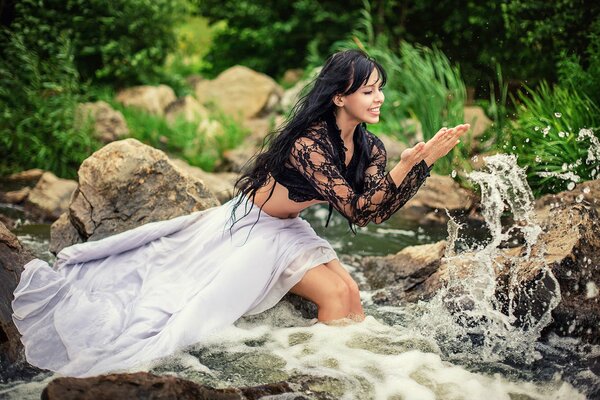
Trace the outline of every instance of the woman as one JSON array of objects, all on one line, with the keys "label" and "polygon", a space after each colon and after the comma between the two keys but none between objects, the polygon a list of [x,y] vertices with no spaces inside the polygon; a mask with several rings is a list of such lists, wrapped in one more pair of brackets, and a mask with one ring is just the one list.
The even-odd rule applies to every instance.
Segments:
[{"label": "woman", "polygon": [[364,123],[378,123],[386,76],[380,65],[358,50],[334,54],[326,63],[310,91],[297,105],[293,116],[262,154],[258,155],[252,168],[239,179],[237,196],[227,204],[165,221],[150,223],[97,241],[73,245],[61,251],[53,268],[41,260],[33,260],[25,266],[13,303],[13,319],[22,336],[27,359],[31,364],[72,376],[86,376],[134,367],[142,362],[168,355],[233,322],[243,315],[261,312],[275,305],[288,290],[317,303],[319,321],[330,323],[347,317],[359,321],[364,317],[356,284],[340,264],[334,251],[298,214],[311,205],[326,201],[353,223],[360,225],[386,220],[415,193],[426,177],[432,164],[452,148],[469,125],[440,130],[428,143],[421,143],[403,152],[401,160],[389,173],[385,173],[386,154],[381,141],[365,130]]}]

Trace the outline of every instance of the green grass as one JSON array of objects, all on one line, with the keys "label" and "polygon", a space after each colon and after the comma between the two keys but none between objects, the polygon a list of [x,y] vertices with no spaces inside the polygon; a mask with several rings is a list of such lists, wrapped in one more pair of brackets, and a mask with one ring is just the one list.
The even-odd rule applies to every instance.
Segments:
[{"label": "green grass", "polygon": [[588,150],[592,145],[589,138],[579,138],[580,129],[594,129],[595,137],[599,139],[600,108],[587,97],[570,88],[555,86],[551,88],[545,81],[535,90],[526,87],[527,92],[519,92],[518,99],[521,104],[518,110],[517,118],[508,129],[510,134],[509,139],[501,149],[516,154],[520,165],[526,166],[529,184],[536,195],[561,191],[570,188],[570,176],[577,175],[582,181],[598,178],[599,160],[588,162]]}]

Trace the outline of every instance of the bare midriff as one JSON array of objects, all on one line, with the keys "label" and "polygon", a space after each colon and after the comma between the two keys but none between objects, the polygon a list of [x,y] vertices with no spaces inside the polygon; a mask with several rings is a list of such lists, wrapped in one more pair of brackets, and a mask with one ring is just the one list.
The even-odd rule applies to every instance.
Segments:
[{"label": "bare midriff", "polygon": [[[272,178],[272,177],[268,180],[267,184],[258,190],[255,197],[254,202],[257,206],[262,207],[262,211],[271,216],[284,219],[297,217],[301,211],[312,205],[326,202],[322,200],[313,200],[301,202],[296,202],[290,199],[289,198],[287,188],[278,183]],[[276,185],[271,196],[270,196],[273,185]]]}]

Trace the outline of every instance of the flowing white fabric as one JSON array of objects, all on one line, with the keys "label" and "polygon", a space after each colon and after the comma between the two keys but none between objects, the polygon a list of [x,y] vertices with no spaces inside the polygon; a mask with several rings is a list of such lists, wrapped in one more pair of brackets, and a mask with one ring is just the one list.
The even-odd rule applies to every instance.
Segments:
[{"label": "flowing white fabric", "polygon": [[[238,220],[230,230],[232,201],[221,206],[164,221],[150,223],[101,240],[74,245],[60,251],[53,268],[37,258],[26,265],[14,294],[13,319],[22,336],[27,360],[33,365],[71,376],[89,376],[116,370],[130,369],[139,363],[171,354],[180,348],[198,342],[215,330],[231,324],[244,314],[255,314],[274,306],[289,289],[299,281],[307,270],[337,257],[327,241],[318,237],[308,223],[301,218],[283,219],[272,217],[254,207],[247,216]],[[237,216],[244,212],[242,204]]]}]

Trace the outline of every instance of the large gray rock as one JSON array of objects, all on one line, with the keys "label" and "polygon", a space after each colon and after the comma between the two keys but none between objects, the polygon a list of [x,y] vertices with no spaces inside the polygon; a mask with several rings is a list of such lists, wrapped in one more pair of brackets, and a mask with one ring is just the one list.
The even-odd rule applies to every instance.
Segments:
[{"label": "large gray rock", "polygon": [[187,173],[200,179],[206,186],[210,192],[214,194],[221,203],[225,203],[233,197],[234,191],[234,186],[239,176],[237,173],[223,172],[210,173],[205,171],[200,168],[189,165],[184,160],[174,159],[171,162],[179,168]]},{"label": "large gray rock", "polygon": [[36,185],[27,197],[26,207],[29,211],[47,221],[54,221],[60,217],[60,215],[68,209],[70,199],[77,186],[77,182],[72,180],[62,179],[57,177],[50,172],[45,172],[40,178]]},{"label": "large gray rock", "polygon": [[172,124],[179,118],[180,118],[188,122],[197,122],[201,120],[208,119],[209,115],[208,110],[203,106],[193,97],[188,95],[178,99],[169,104],[165,109],[165,119]]},{"label": "large gray rock", "polygon": [[80,241],[97,240],[151,222],[168,219],[218,205],[218,201],[200,180],[177,168],[163,152],[141,143],[133,138],[110,143],[93,154],[82,163],[78,172],[79,185],[74,194],[66,217],[62,217],[51,229],[51,249],[56,252],[66,246]]},{"label": "large gray rock", "polygon": [[143,399],[166,400],[234,400],[257,399],[265,397],[294,392],[288,383],[284,382],[252,387],[217,389],[172,376],[157,376],[149,373],[139,372],[140,373],[118,374],[106,375],[88,378],[57,378],[50,382],[42,394],[42,400],[126,400]]},{"label": "large gray rock", "polygon": [[226,113],[241,120],[256,117],[267,114],[275,110],[283,94],[282,88],[271,78],[264,74],[256,72],[244,66],[234,66],[224,71],[215,80],[205,80],[198,82],[195,88],[196,97],[203,104],[213,102]]},{"label": "large gray rock", "polygon": [[164,85],[159,85],[157,86],[138,86],[122,90],[117,95],[116,100],[126,106],[133,107],[143,110],[151,114],[158,115],[164,115],[165,108],[171,103],[176,100],[176,95],[171,87]]},{"label": "large gray rock", "polygon": [[13,293],[18,283],[25,264],[34,258],[29,252],[24,249],[16,237],[0,222],[0,360],[5,356],[10,363],[18,361],[21,357],[23,347],[20,340],[20,336],[12,320],[12,310],[11,303],[13,299]]},{"label": "large gray rock", "polygon": [[85,103],[78,105],[75,115],[75,128],[79,129],[85,125],[88,119],[93,121],[94,128],[93,135],[103,143],[109,143],[113,141],[121,139],[129,135],[129,130],[125,118],[121,112],[113,109],[109,104],[103,101]]}]

